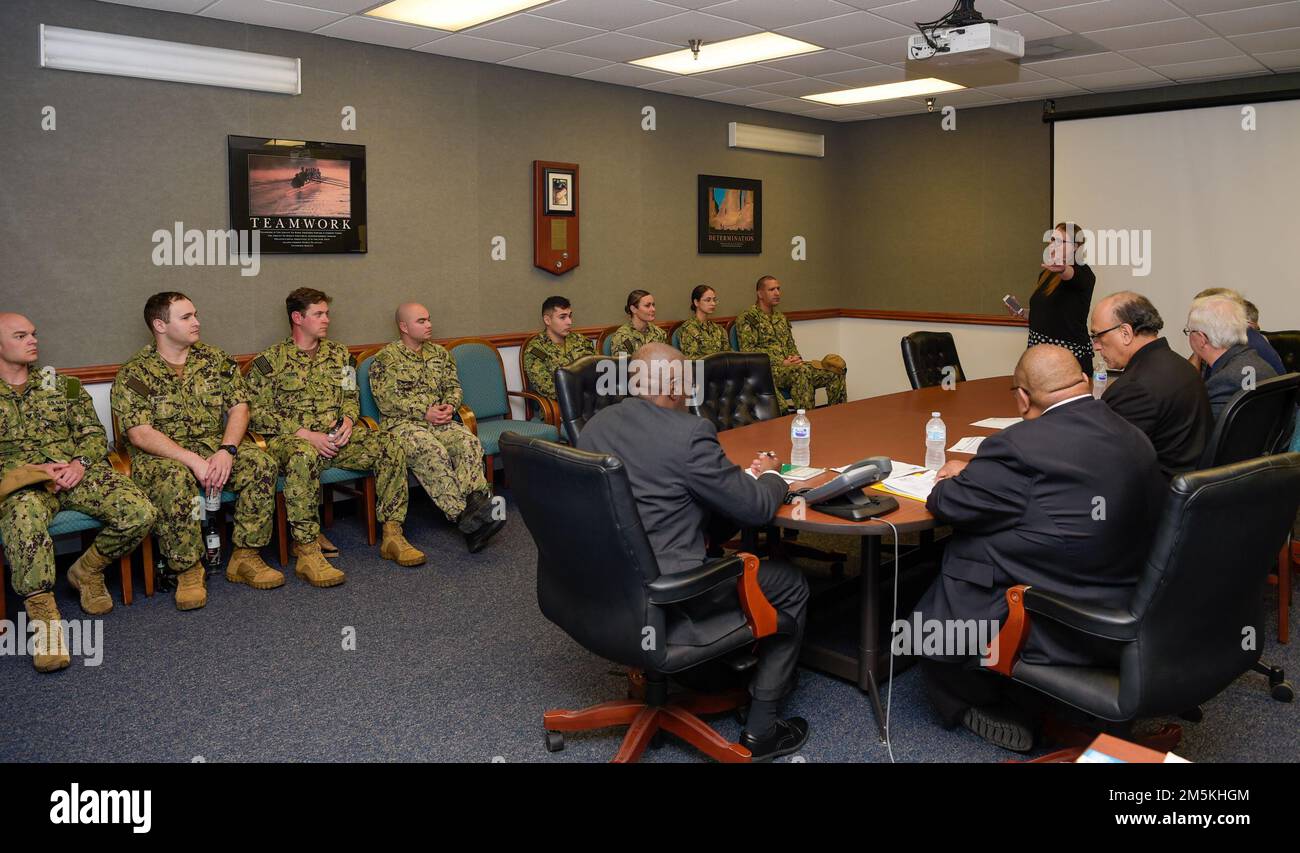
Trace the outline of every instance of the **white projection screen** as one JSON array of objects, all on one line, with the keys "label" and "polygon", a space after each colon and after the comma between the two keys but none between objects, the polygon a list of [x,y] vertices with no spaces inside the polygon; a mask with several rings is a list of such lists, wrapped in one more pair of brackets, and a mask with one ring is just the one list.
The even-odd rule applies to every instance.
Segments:
[{"label": "white projection screen", "polygon": [[[1220,286],[1236,289],[1260,308],[1262,330],[1300,329],[1300,100],[1278,102],[1061,121],[1054,123],[1054,221],[1073,221],[1095,237],[1093,264],[1098,279],[1093,301],[1111,292],[1128,288],[1147,295],[1161,312],[1170,345],[1187,355],[1190,351],[1181,332],[1192,296],[1204,288]],[[1132,274],[1144,260],[1133,248],[1149,240],[1149,272],[1144,276]],[[1112,261],[1129,262],[1099,264],[1103,250]]]}]

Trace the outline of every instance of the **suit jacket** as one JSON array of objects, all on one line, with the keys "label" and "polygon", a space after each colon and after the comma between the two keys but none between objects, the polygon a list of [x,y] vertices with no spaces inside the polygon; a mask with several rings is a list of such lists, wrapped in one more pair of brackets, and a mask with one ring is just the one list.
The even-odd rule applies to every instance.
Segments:
[{"label": "suit jacket", "polygon": [[[623,460],[644,528],[655,551],[660,572],[666,574],[695,569],[707,560],[703,529],[711,511],[724,514],[746,528],[767,523],[781,505],[788,487],[778,475],[768,473],[755,479],[724,456],[713,423],[683,411],[661,408],[643,399],[631,398],[597,412],[583,428],[578,441],[579,449],[616,455]],[[745,622],[736,602],[735,585],[725,584],[710,595],[679,608],[682,618],[669,623],[670,642],[691,645],[709,644]]]},{"label": "suit jacket", "polygon": [[[1160,474],[1155,451],[1146,436],[1100,401],[1089,398],[1072,401],[985,439],[973,460],[959,476],[936,483],[926,506],[942,522],[955,527],[945,551],[941,573],[916,608],[925,619],[994,620],[1004,624],[1008,611],[1004,594],[1011,585],[1026,584],[1094,605],[1119,608],[1129,605],[1163,502],[1166,484]],[[1114,660],[1115,650],[1065,631],[1046,619],[1034,619],[1021,657],[1027,662],[1086,666]]]},{"label": "suit jacket", "polygon": [[[1277,373],[1250,344],[1239,344],[1231,347],[1211,365],[1205,386],[1210,403],[1212,417],[1215,422],[1232,398],[1243,389],[1247,376],[1252,376],[1255,382],[1275,377]],[[1252,375],[1248,368],[1254,369]]]},{"label": "suit jacket", "polygon": [[1155,448],[1161,469],[1167,479],[1195,468],[1213,429],[1213,419],[1204,385],[1194,366],[1170,349],[1167,339],[1158,338],[1134,353],[1122,375],[1107,387],[1101,399],[1112,409],[1146,434]]}]

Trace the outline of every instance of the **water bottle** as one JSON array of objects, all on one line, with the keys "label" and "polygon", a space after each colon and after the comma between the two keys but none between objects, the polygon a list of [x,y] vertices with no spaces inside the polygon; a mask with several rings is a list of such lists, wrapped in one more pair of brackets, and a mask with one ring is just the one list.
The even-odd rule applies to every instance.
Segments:
[{"label": "water bottle", "polygon": [[927,422],[925,430],[926,436],[926,447],[925,468],[936,471],[942,468],[946,461],[946,425],[940,417],[940,412],[932,412],[932,418]]},{"label": "water bottle", "polygon": [[1105,363],[1104,362],[1096,368],[1093,379],[1092,394],[1095,399],[1101,399],[1104,393],[1108,379]]},{"label": "water bottle", "polygon": [[209,489],[204,499],[201,529],[205,549],[202,558],[206,575],[212,575],[219,571],[221,559],[221,543],[217,525],[217,518],[219,517],[221,494],[219,490]]},{"label": "water bottle", "polygon": [[811,461],[811,424],[805,413],[805,409],[799,409],[791,425],[791,438],[792,446],[790,464],[796,467],[802,467],[809,466]]}]

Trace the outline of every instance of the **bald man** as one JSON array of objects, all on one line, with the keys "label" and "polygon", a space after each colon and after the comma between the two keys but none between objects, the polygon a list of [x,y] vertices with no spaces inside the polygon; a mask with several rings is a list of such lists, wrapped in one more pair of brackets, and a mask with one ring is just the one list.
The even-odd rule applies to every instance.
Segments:
[{"label": "bald man", "polygon": [[[24,315],[0,312],[0,451],[0,532],[15,592],[23,597],[30,623],[62,624],[52,591],[55,579],[55,555],[48,527],[59,510],[76,510],[99,520],[103,525],[91,545],[68,570],[69,583],[79,591],[81,608],[89,615],[103,615],[114,607],[102,577],[108,563],[130,552],[149,531],[158,515],[147,497],[130,479],[115,472],[107,461],[107,438],[91,399],[78,380],[38,366],[37,330]],[[37,671],[48,672],[70,665],[61,630],[37,633],[32,659]]]},{"label": "bald man", "polygon": [[[642,522],[657,559],[662,575],[693,571],[707,562],[702,528],[710,514],[723,514],[741,526],[757,527],[769,522],[782,504],[789,487],[779,475],[779,460],[760,456],[749,464],[752,476],[725,456],[712,423],[684,410],[689,390],[680,379],[691,372],[682,353],[663,343],[649,343],[636,350],[630,365],[630,398],[601,410],[583,427],[578,444],[580,449],[615,455],[624,463]],[[765,761],[797,751],[808,737],[808,725],[802,718],[779,719],[778,705],[793,690],[809,592],[800,569],[778,560],[764,560],[758,573],[762,594],[778,612],[778,632],[761,640],[757,647],[758,662],[749,689],[752,699],[740,743],[751,751],[753,761]],[[674,623],[669,643],[704,646],[744,626],[733,585],[724,584],[710,593],[679,605],[685,616]],[[581,519],[575,520],[573,534],[582,537]]]},{"label": "bald man", "polygon": [[383,417],[380,428],[395,437],[405,452],[407,464],[434,503],[462,531],[470,554],[478,552],[505,525],[505,516],[495,511],[484,472],[482,445],[474,434],[453,419],[464,398],[454,362],[448,350],[432,341],[432,327],[427,308],[417,303],[406,303],[399,306],[394,316],[400,338],[384,347],[371,361],[369,377],[373,397]]},{"label": "bald man", "polygon": [[[1016,366],[1013,395],[1023,421],[985,439],[971,462],[950,462],[941,469],[926,506],[939,521],[955,529],[945,548],[941,573],[916,608],[923,620],[939,620],[946,630],[956,620],[982,620],[992,638],[1007,617],[1006,589],[1022,583],[1097,608],[1125,608],[1130,602],[1162,507],[1166,485],[1150,441],[1141,431],[1091,395],[1089,381],[1074,355],[1058,345],[1038,345],[1027,350]],[[1033,746],[1033,719],[1004,695],[1011,681],[982,671],[967,647],[927,652],[922,665],[932,702],[946,728],[959,723],[997,745],[1024,752]],[[1046,619],[1035,619],[1020,659],[1028,663],[1067,666],[1108,665],[1117,661],[1117,650],[1063,629]]]}]

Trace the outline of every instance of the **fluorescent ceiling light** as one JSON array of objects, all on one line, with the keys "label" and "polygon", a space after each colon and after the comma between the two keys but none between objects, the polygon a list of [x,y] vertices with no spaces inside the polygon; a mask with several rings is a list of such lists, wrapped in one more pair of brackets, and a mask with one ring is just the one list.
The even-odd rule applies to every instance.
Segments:
[{"label": "fluorescent ceiling light", "polygon": [[821,51],[822,47],[795,39],[769,32],[747,36],[703,45],[697,57],[688,49],[635,60],[630,63],[676,74],[693,74],[756,62]]},{"label": "fluorescent ceiling light", "polygon": [[934,78],[924,78],[887,84],[835,91],[805,96],[804,99],[835,105],[849,105],[961,90],[966,86]]},{"label": "fluorescent ceiling light", "polygon": [[542,5],[551,0],[393,0],[364,14],[399,22],[455,32],[526,9]]},{"label": "fluorescent ceiling light", "polygon": [[300,59],[52,26],[39,25],[41,67],[48,68],[226,87],[293,95],[301,94]]}]

